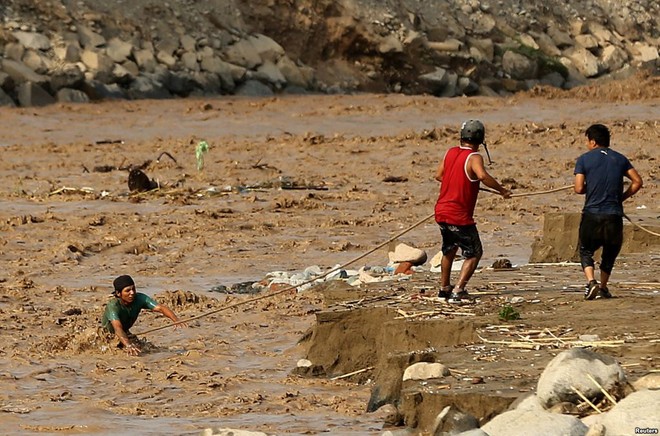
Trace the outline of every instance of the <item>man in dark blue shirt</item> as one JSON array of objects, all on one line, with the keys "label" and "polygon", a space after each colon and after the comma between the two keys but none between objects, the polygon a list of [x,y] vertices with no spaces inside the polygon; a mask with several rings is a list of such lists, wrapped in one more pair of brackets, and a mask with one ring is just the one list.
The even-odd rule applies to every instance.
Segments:
[{"label": "man in dark blue shirt", "polygon": [[[607,286],[616,258],[620,251],[623,240],[623,202],[635,194],[643,185],[641,177],[626,157],[620,153],[610,149],[610,133],[607,127],[601,124],[593,124],[586,131],[587,147],[589,151],[578,158],[575,168],[575,193],[586,195],[579,231],[579,249],[582,267],[588,283],[584,299],[591,300],[599,295],[603,298],[612,298]],[[600,267],[600,284],[595,279],[593,255],[595,251],[602,247]],[[631,180],[630,186],[624,191],[623,177]]]}]

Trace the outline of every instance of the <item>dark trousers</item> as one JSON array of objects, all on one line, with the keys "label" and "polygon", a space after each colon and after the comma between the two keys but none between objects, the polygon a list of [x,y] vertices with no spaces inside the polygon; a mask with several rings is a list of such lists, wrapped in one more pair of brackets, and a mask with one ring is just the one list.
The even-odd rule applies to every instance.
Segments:
[{"label": "dark trousers", "polygon": [[616,215],[599,215],[584,213],[583,212],[579,230],[579,250],[582,268],[589,267],[594,267],[594,262],[593,258],[595,251],[602,247],[602,252],[600,265],[600,269],[610,275],[623,242],[623,217]]}]

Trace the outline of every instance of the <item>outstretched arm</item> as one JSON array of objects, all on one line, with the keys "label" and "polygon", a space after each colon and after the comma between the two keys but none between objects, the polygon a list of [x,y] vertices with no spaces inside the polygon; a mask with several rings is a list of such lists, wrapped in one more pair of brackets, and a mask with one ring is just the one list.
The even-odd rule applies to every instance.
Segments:
[{"label": "outstretched arm", "polygon": [[511,192],[505,188],[487,172],[484,166],[483,157],[478,154],[474,154],[469,159],[469,170],[474,176],[488,187],[497,191],[505,198],[510,198]]},{"label": "outstretched arm", "polygon": [[635,169],[632,168],[627,171],[625,175],[630,179],[632,183],[630,185],[623,195],[623,199],[624,201],[632,196],[642,188],[643,184],[641,177]]},{"label": "outstretched arm", "polygon": [[[173,322],[175,323],[179,321],[179,319],[174,312],[165,305],[161,304],[158,304],[152,311],[157,312],[162,314],[168,318]],[[180,324],[177,324],[173,327],[176,328],[183,326],[186,326],[185,322]]]}]

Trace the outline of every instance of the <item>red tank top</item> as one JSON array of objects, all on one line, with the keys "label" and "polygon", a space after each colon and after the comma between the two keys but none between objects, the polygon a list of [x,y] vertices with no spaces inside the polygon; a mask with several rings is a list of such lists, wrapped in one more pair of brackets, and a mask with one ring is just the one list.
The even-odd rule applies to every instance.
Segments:
[{"label": "red tank top", "polygon": [[456,225],[466,225],[475,224],[473,217],[480,185],[479,180],[472,180],[468,177],[466,166],[468,158],[474,154],[479,154],[470,148],[457,146],[448,150],[444,158],[444,171],[438,199],[435,208],[435,222]]}]

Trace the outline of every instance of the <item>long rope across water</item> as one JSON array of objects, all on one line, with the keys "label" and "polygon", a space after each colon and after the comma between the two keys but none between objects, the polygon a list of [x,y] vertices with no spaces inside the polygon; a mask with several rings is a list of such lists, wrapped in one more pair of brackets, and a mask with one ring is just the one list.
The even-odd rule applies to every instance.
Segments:
[{"label": "long rope across water", "polygon": [[[297,285],[291,285],[282,289],[263,295],[238,302],[212,310],[190,318],[173,323],[150,329],[143,332],[136,333],[136,335],[144,335],[173,326],[190,322],[224,311],[261,300],[273,297],[293,290],[305,285],[321,280],[330,274],[346,267],[358,261],[381,248],[405,234],[411,231],[435,216],[430,214],[397,234],[366,252],[352,259],[347,262],[328,271],[322,274]],[[542,191],[537,191],[528,193],[512,194],[511,197],[523,197],[547,194],[569,189],[574,186],[573,185]],[[650,231],[635,223],[626,215],[624,215],[630,222],[641,229],[657,236],[659,235]],[[481,190],[500,195],[495,191],[481,188]]]}]

